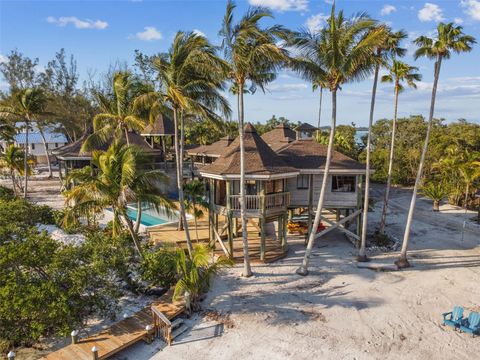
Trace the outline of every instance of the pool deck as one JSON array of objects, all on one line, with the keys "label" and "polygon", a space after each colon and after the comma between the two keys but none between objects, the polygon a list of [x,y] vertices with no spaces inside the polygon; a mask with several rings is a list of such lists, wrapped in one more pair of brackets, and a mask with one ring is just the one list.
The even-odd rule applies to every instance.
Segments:
[{"label": "pool deck", "polygon": [[[266,236],[266,247],[265,260],[260,260],[260,236],[257,227],[249,223],[247,228],[248,234],[249,255],[252,263],[268,263],[273,262],[286,256],[287,252],[283,250],[279,241],[271,236]],[[150,239],[155,243],[170,243],[179,246],[186,247],[186,242],[185,231],[177,231],[177,224],[168,224],[154,229],[148,229]],[[208,217],[205,217],[198,220],[198,241],[193,220],[188,221],[189,230],[191,239],[194,245],[197,243],[209,243],[209,236]],[[243,262],[243,242],[241,237],[235,237],[233,243],[233,260],[236,262]],[[218,255],[225,255],[219,243],[215,241],[215,253]],[[223,218],[219,216],[219,229],[222,229],[225,223]],[[224,239],[224,244],[227,245],[226,239]]]}]

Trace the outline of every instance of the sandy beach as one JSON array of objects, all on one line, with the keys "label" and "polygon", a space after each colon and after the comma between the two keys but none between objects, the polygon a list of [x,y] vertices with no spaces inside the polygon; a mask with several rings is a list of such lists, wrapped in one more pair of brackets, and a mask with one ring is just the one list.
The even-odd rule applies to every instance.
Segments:
[{"label": "sandy beach", "polygon": [[[420,199],[417,204],[410,255],[412,268],[395,272],[379,272],[357,268],[354,258],[356,250],[341,234],[334,232],[316,243],[309,277],[300,277],[294,273],[304,254],[303,240],[290,237],[289,257],[273,264],[253,267],[254,277],[246,279],[240,277],[241,266],[224,271],[216,280],[202,308],[220,313],[220,321],[212,322],[209,316],[198,314],[189,320],[190,330],[179,337],[172,347],[165,347],[159,340],[151,345],[139,344],[119,354],[115,359],[220,359],[420,359],[474,359],[480,351],[480,337],[473,338],[442,326],[442,314],[458,304],[466,309],[480,311],[480,228],[471,223],[467,227],[462,240],[462,228],[465,215],[464,210],[444,205],[440,213],[432,213],[430,200]],[[403,234],[403,227],[410,191],[405,189],[393,189],[388,231],[400,239]],[[393,263],[396,255],[369,254],[376,262]],[[370,213],[371,229],[375,226],[382,203],[376,202],[375,213]],[[372,194],[378,202],[383,187],[376,185]]]}]

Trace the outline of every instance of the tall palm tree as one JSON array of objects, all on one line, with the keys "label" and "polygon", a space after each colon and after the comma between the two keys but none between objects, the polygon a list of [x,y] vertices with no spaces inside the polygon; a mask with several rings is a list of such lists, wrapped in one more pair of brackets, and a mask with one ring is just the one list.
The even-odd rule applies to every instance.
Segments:
[{"label": "tall palm tree", "polygon": [[240,155],[240,197],[243,247],[244,259],[244,269],[242,275],[248,277],[252,275],[249,258],[245,196],[245,160],[244,137],[244,93],[248,91],[254,93],[257,88],[264,90],[265,85],[274,80],[279,67],[288,60],[285,50],[276,45],[278,38],[284,34],[283,28],[279,26],[261,28],[260,23],[261,19],[273,17],[271,12],[261,7],[250,8],[242,18],[235,24],[233,14],[236,7],[233,1],[228,1],[222,27],[219,34],[222,38],[222,48],[225,59],[229,64],[228,75],[232,85],[232,89],[237,98],[238,123]]},{"label": "tall palm tree", "polygon": [[127,71],[119,71],[114,74],[113,79],[113,94],[106,95],[96,91],[95,96],[101,108],[102,113],[95,115],[93,119],[93,123],[94,133],[87,138],[82,146],[83,151],[90,151],[108,143],[112,138],[119,139],[125,137],[126,143],[130,145],[128,131],[131,130],[142,130],[147,122],[134,107],[134,99],[141,94],[144,89],[142,85],[134,79],[132,74]]},{"label": "tall palm tree", "polygon": [[380,40],[372,54],[372,58],[374,65],[374,77],[373,82],[371,104],[370,108],[369,121],[366,149],[366,164],[365,187],[363,211],[362,224],[361,239],[359,252],[357,260],[361,262],[368,261],[366,254],[366,243],[368,224],[369,190],[370,192],[370,172],[371,164],[370,160],[371,150],[371,137],[374,114],[377,87],[380,67],[385,64],[388,59],[394,56],[403,56],[407,49],[399,47],[401,40],[408,36],[402,31],[392,32],[390,28],[384,25],[380,25],[371,29],[372,32],[379,32],[383,34],[383,39],[378,39]]},{"label": "tall palm tree", "polygon": [[88,218],[96,214],[102,213],[106,207],[111,208],[113,213],[113,236],[117,236],[122,230],[124,224],[126,225],[139,256],[143,257],[139,237],[128,211],[128,203],[140,201],[144,204],[157,210],[174,208],[171,202],[162,192],[159,185],[168,181],[167,175],[160,170],[149,170],[150,159],[144,155],[141,149],[131,145],[125,145],[116,141],[105,151],[93,150],[92,159],[93,167],[89,166],[71,171],[66,178],[67,183],[74,182],[75,186],[65,192],[66,202],[68,206],[65,221],[69,222],[76,221],[81,217]]},{"label": "tall palm tree", "polygon": [[[6,142],[12,142],[16,133],[16,129],[15,129],[14,125],[10,124],[6,122],[1,122],[0,125],[0,139],[5,141]],[[0,145],[0,150],[2,150],[2,148]]]},{"label": "tall palm tree", "polygon": [[394,151],[397,115],[398,111],[398,102],[399,94],[404,88],[402,84],[404,81],[409,87],[416,88],[415,81],[421,81],[422,77],[421,74],[417,73],[418,68],[394,59],[387,75],[382,76],[381,82],[386,83],[394,83],[394,115],[392,125],[391,142],[390,147],[389,162],[386,187],[384,197],[383,207],[379,229],[380,234],[384,234],[386,221],[389,197],[392,175],[393,171]]},{"label": "tall palm tree", "polygon": [[24,163],[24,178],[23,197],[26,198],[28,190],[28,179],[29,173],[28,168],[29,132],[32,122],[36,121],[38,118],[46,115],[47,98],[44,92],[38,88],[29,88],[15,91],[9,100],[9,104],[5,106],[0,106],[0,118],[7,120],[12,119],[16,121],[21,121],[25,123],[25,140]]},{"label": "tall palm tree", "polygon": [[470,192],[474,184],[479,177],[480,179],[480,152],[474,152],[472,153],[467,153],[465,161],[460,167],[460,172],[462,176],[465,187],[465,192],[464,203],[465,211],[467,211],[468,205],[468,200],[470,196]]},{"label": "tall palm tree", "polygon": [[[334,4],[325,28],[321,29],[319,33],[313,33],[305,30],[292,35],[290,42],[295,47],[299,54],[292,62],[293,67],[304,79],[314,82],[319,78],[319,74],[327,80],[332,98],[332,105],[331,126],[324,172],[318,204],[312,229],[318,229],[323,209],[334,143],[336,123],[336,112],[337,92],[344,83],[362,80],[372,71],[372,53],[384,36],[383,32],[377,31],[369,31],[375,22],[363,14],[359,14],[349,19],[345,18],[342,10],[336,16]],[[307,247],[302,265],[296,270],[299,275],[307,275],[309,263],[316,234],[315,230],[311,230]]]},{"label": "tall palm tree", "polygon": [[463,34],[463,28],[452,23],[439,23],[436,30],[436,35],[433,39],[426,36],[420,36],[415,40],[415,44],[419,47],[415,53],[415,59],[425,56],[430,59],[435,59],[434,74],[434,80],[432,90],[430,109],[427,130],[416,178],[406,224],[401,251],[399,259],[395,263],[400,268],[410,267],[407,257],[407,252],[417,193],[421,182],[425,161],[433,120],[436,95],[442,60],[450,58],[452,52],[459,54],[463,52],[469,52],[476,41],[474,37]]},{"label": "tall palm tree", "polygon": [[175,130],[174,141],[176,164],[177,185],[180,209],[181,219],[185,232],[188,250],[191,256],[193,250],[185,212],[183,186],[183,152],[184,116],[193,114],[205,119],[219,120],[215,111],[219,111],[228,116],[231,112],[226,99],[220,94],[224,87],[226,64],[216,56],[214,48],[205,37],[192,32],[178,32],[168,52],[154,57],[153,66],[156,71],[159,82],[159,89],[145,94],[137,98],[136,103],[137,108],[149,108],[151,116],[169,107],[173,113],[174,126]]},{"label": "tall palm tree", "polygon": [[322,71],[320,71],[319,78],[317,81],[313,82],[312,89],[314,90],[319,89],[319,108],[318,112],[317,129],[316,136],[318,139],[321,133],[321,117],[322,109],[323,91],[324,89],[328,89],[328,83],[322,78],[320,77],[325,73]]},{"label": "tall palm tree", "polygon": [[[24,150],[10,143],[5,149],[4,153],[0,154],[0,168],[6,169],[10,176],[12,183],[12,187],[15,195],[17,195],[17,186],[21,191],[21,185],[17,181],[16,175],[18,174],[21,176],[23,175],[25,170],[23,161],[24,157]],[[31,168],[29,165],[27,171],[31,174]]]}]

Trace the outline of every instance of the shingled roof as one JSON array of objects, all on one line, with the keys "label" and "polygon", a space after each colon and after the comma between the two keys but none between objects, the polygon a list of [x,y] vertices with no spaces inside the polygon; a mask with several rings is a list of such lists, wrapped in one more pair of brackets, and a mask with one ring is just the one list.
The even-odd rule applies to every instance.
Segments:
[{"label": "shingled roof", "polygon": [[156,118],[153,124],[147,125],[140,135],[145,136],[157,136],[170,135],[174,135],[174,123],[170,118],[163,114],[159,114]]},{"label": "shingled roof", "polygon": [[[86,139],[90,134],[88,132],[84,134],[76,141],[56,149],[52,151],[53,155],[60,159],[66,159],[70,160],[79,159],[91,159],[91,152],[82,152],[81,148],[83,144]],[[129,140],[130,145],[134,145],[139,147],[148,155],[155,156],[163,154],[161,149],[155,149],[150,147],[143,137],[133,132],[128,132]],[[99,147],[98,150],[106,150],[110,145],[113,141],[110,141],[105,144]],[[122,139],[123,143],[126,140]]]},{"label": "shingled roof", "polygon": [[[319,143],[312,139],[300,139],[286,145],[278,151],[278,154],[287,164],[300,170],[323,170],[325,165],[328,146]],[[331,166],[331,170],[365,170],[365,166],[345,155],[337,151],[333,151]]]},{"label": "shingled roof", "polygon": [[215,142],[209,145],[201,145],[188,150],[187,151],[187,155],[204,155],[214,157],[218,157],[223,154],[227,151],[227,149],[234,140],[234,139],[229,136],[226,136]]},{"label": "shingled roof", "polygon": [[318,128],[311,125],[312,124],[305,123],[303,123],[299,125],[293,130],[298,131],[314,131],[318,129]]},{"label": "shingled roof", "polygon": [[[247,177],[259,177],[281,175],[287,175],[296,176],[299,172],[294,168],[286,164],[284,160],[272,150],[258,134],[253,126],[249,123],[244,127],[245,169],[245,173]],[[237,137],[230,145],[226,153],[221,155],[214,163],[205,166],[200,169],[200,173],[204,176],[208,177],[208,175],[229,176],[239,177],[240,173],[240,155],[239,138]]]},{"label": "shingled roof", "polygon": [[284,123],[278,125],[273,129],[265,133],[261,136],[264,141],[275,151],[280,148],[284,146],[288,143],[296,139],[296,133]]}]

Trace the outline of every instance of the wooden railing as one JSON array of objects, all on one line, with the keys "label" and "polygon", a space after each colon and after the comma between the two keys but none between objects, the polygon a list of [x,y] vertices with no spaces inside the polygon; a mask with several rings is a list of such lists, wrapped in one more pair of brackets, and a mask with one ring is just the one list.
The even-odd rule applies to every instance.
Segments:
[{"label": "wooden railing", "polygon": [[[277,208],[283,208],[289,205],[290,201],[290,192],[280,192],[282,193],[269,194],[264,196],[260,195],[245,195],[246,209],[248,211],[257,211],[261,210],[262,206],[262,200],[264,200],[264,205],[266,210],[269,210]],[[230,208],[233,210],[240,210],[240,195],[230,195],[228,201],[230,201]]]},{"label": "wooden railing", "polygon": [[172,326],[170,320],[159,310],[152,305],[152,313],[153,321],[154,335],[156,338],[160,338],[165,341],[169,346],[172,340],[171,336]]}]

